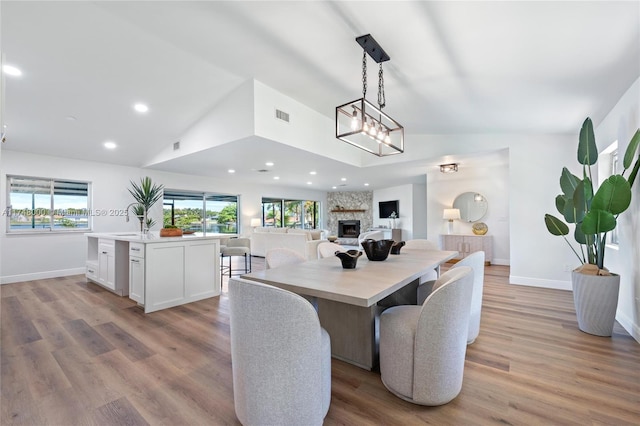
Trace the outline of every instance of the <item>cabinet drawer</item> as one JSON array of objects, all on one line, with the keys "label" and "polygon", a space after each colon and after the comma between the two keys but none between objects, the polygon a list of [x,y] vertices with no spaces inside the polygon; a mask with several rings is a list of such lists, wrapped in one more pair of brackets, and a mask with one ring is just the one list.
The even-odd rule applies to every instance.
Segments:
[{"label": "cabinet drawer", "polygon": [[129,246],[129,256],[142,257],[144,257],[144,253],[145,245],[140,243],[130,243]]},{"label": "cabinet drawer", "polygon": [[87,262],[86,265],[86,277],[93,280],[97,280],[98,276],[98,266],[97,262]]},{"label": "cabinet drawer", "polygon": [[99,248],[98,246],[99,251],[98,255],[102,254],[111,255],[113,256],[115,253],[115,245],[113,240],[101,240],[103,239],[99,240]]}]

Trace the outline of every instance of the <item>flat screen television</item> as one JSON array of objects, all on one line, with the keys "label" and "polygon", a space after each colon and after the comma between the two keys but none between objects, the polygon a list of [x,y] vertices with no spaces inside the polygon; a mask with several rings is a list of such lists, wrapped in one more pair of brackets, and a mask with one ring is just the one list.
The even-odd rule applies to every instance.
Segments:
[{"label": "flat screen television", "polygon": [[397,199],[392,201],[383,201],[379,202],[379,218],[384,219],[389,218],[393,211],[396,213],[396,217],[399,217],[399,203]]}]

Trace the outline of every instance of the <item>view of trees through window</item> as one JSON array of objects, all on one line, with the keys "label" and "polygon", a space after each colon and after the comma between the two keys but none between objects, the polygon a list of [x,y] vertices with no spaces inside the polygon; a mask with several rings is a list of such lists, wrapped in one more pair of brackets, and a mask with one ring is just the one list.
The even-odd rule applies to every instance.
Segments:
[{"label": "view of trees through window", "polygon": [[262,220],[263,226],[272,227],[282,227],[308,229],[317,229],[319,221],[319,202],[315,201],[295,200],[288,200],[268,198],[262,198]]},{"label": "view of trees through window", "polygon": [[184,230],[205,233],[237,233],[238,227],[238,196],[190,192],[175,190],[165,190],[163,200],[163,225],[174,225]]},{"label": "view of trees through window", "polygon": [[5,213],[9,220],[8,231],[33,231],[88,230],[90,226],[89,215],[106,215],[118,213],[100,210],[92,213],[89,204],[89,182],[84,182],[16,176],[8,176],[8,207]]}]

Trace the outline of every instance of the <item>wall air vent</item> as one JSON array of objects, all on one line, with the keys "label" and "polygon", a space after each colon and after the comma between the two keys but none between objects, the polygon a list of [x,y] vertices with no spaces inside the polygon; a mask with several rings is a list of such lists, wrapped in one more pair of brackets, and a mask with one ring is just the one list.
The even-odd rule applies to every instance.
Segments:
[{"label": "wall air vent", "polygon": [[276,114],[276,118],[286,122],[288,123],[290,121],[289,118],[289,114],[285,112],[278,109],[275,110]]},{"label": "wall air vent", "polygon": [[179,150],[180,148],[180,141],[176,141],[178,142],[174,142],[173,147],[174,152],[175,150]]}]

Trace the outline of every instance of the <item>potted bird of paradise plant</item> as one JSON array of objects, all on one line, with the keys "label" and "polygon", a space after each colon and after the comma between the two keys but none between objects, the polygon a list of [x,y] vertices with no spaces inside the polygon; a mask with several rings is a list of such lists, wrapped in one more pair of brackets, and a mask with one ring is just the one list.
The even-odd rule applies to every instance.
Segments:
[{"label": "potted bird of paradise plant", "polygon": [[[556,197],[556,207],[563,219],[547,213],[544,218],[547,229],[552,235],[562,236],[578,258],[582,265],[572,272],[572,287],[579,329],[587,333],[602,336],[611,336],[616,313],[619,290],[620,276],[607,270],[605,266],[605,253],[607,245],[607,234],[616,228],[618,216],[628,208],[631,202],[632,193],[631,189],[637,176],[640,165],[640,159],[637,154],[640,141],[640,129],[636,130],[625,152],[622,173],[613,175],[602,181],[600,187],[596,189],[590,168],[598,161],[598,152],[591,119],[587,117],[580,130],[577,158],[583,169],[582,178],[573,174],[564,166],[560,179],[561,194]],[[567,223],[575,224],[573,236],[579,247],[575,248],[566,237],[571,232]]]}]

